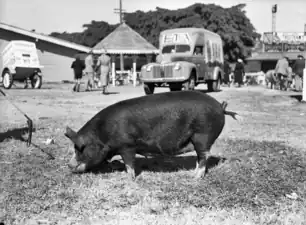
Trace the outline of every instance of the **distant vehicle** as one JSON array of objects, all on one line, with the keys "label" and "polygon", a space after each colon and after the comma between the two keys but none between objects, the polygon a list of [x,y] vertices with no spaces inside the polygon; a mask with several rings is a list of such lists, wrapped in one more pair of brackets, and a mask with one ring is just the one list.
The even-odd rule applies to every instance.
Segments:
[{"label": "distant vehicle", "polygon": [[44,68],[40,64],[35,43],[30,42],[26,41],[17,40],[10,42],[5,46],[1,52],[0,59],[0,67],[2,82],[5,89],[10,89],[12,86],[14,81],[24,81],[28,78],[31,82],[32,88],[37,88],[37,89],[41,88],[42,84],[42,77],[41,68]]},{"label": "distant vehicle", "polygon": [[221,81],[224,75],[223,70],[224,59],[223,52],[223,45],[221,37],[217,34],[205,29],[197,28],[179,28],[161,31],[159,39],[159,55],[155,63],[151,63],[144,65],[141,69],[141,77],[144,84],[144,90],[146,94],[153,94],[155,87],[160,87],[168,84],[170,91],[187,90],[193,90],[198,84],[207,83],[209,91],[218,91],[221,85]]}]

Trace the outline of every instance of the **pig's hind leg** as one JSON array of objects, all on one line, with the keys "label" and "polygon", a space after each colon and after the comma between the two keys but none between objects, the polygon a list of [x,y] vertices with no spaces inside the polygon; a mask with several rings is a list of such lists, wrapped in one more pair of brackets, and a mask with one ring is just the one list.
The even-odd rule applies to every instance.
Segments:
[{"label": "pig's hind leg", "polygon": [[202,133],[197,133],[192,136],[191,141],[197,154],[197,162],[195,172],[195,178],[197,179],[201,178],[205,174],[207,170],[206,168],[206,164],[208,156],[208,154],[214,142],[211,135]]}]

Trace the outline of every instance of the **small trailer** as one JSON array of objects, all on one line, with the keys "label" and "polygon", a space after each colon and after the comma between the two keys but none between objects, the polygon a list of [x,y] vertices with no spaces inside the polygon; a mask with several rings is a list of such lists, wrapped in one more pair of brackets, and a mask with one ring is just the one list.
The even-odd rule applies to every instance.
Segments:
[{"label": "small trailer", "polygon": [[[32,88],[40,89],[42,85],[42,74],[41,69],[44,68],[40,64],[35,43],[19,40],[14,40],[16,41],[11,41],[5,46],[1,52],[0,59],[0,69],[1,73],[0,80],[2,82],[5,89],[10,89],[15,81],[19,81],[24,82],[30,80]],[[27,86],[25,84],[25,89]]]}]

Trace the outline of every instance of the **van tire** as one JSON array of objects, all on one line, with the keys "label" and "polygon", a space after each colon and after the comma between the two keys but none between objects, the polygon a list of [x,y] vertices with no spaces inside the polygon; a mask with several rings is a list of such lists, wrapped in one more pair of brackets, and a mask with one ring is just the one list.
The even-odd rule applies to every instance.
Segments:
[{"label": "van tire", "polygon": [[35,74],[33,74],[35,75],[31,77],[31,85],[34,90],[34,88],[36,89],[40,89],[42,85],[42,76],[37,73]]},{"label": "van tire", "polygon": [[144,83],[144,91],[146,95],[150,95],[154,93],[155,85],[154,83]]},{"label": "van tire", "polygon": [[10,89],[12,87],[13,83],[13,78],[12,74],[8,71],[6,71],[3,73],[3,77],[2,82],[5,89]]},{"label": "van tire", "polygon": [[194,74],[192,74],[188,80],[182,85],[184,90],[194,90],[196,85],[196,79]]},{"label": "van tire", "polygon": [[217,80],[211,80],[207,82],[208,91],[211,92],[216,92],[220,90],[221,82],[221,80],[219,76]]}]

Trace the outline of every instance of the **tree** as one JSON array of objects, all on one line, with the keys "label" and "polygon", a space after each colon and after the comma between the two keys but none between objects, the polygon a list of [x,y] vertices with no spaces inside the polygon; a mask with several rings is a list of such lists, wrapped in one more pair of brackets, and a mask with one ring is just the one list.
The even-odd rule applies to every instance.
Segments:
[{"label": "tree", "polygon": [[[239,4],[230,8],[226,8],[213,4],[204,4],[196,3],[186,8],[175,10],[170,10],[157,7],[155,11],[144,12],[139,10],[132,13],[126,13],[124,18],[127,24],[155,46],[158,47],[159,36],[160,32],[166,29],[189,27],[201,27],[217,33],[222,37],[224,43],[223,47],[225,56],[226,54],[231,62],[239,58],[245,59],[244,58],[250,55],[252,47],[254,47],[256,40],[261,36],[256,31],[249,19],[244,12],[245,4]],[[51,33],[51,36],[60,38],[91,47],[92,47],[114,30],[118,25],[111,25],[103,21],[91,21],[91,23],[82,26],[87,29],[79,33]]]}]

